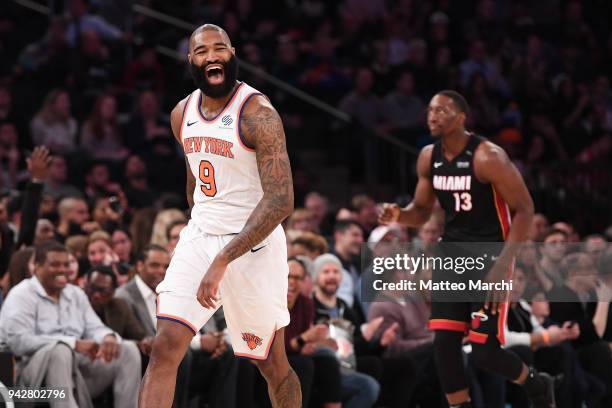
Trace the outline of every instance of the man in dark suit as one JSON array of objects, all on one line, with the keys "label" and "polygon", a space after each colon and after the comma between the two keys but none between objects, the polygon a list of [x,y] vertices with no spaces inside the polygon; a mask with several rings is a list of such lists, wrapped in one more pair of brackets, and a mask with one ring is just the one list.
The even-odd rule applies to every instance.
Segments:
[{"label": "man in dark suit", "polygon": [[127,302],[123,299],[113,297],[117,284],[117,280],[112,268],[105,266],[97,266],[88,271],[85,291],[94,310],[104,324],[111,328],[124,339],[137,341],[142,352],[140,343],[145,337],[145,332],[140,322],[137,320]]}]

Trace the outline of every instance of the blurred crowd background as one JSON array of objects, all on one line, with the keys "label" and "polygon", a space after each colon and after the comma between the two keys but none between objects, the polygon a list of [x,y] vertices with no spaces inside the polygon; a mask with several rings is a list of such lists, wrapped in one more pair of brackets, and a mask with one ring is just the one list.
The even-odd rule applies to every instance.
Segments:
[{"label": "blurred crowd background", "polygon": [[[137,342],[144,365],[155,325],[146,313],[145,287],[156,287],[187,218],[183,153],[170,132],[169,111],[194,88],[186,66],[188,37],[195,24],[215,23],[226,29],[241,60],[240,78],[268,95],[283,118],[294,174],[296,210],[286,223],[290,256],[310,257],[291,261],[289,303],[301,305],[293,335],[304,334],[311,346],[287,349],[304,369],[298,373],[313,404],[356,406],[409,406],[445,406],[426,398],[441,396],[431,361],[431,333],[426,330],[427,307],[402,303],[400,310],[374,310],[359,300],[360,245],[392,240],[428,244],[443,233],[438,215],[419,230],[377,227],[377,205],[385,200],[408,204],[413,187],[416,153],[431,140],[425,125],[425,109],[433,93],[452,88],[465,95],[471,107],[467,127],[504,147],[525,178],[538,210],[529,240],[551,244],[569,241],[577,244],[570,254],[589,257],[568,258],[564,251],[535,251],[520,262],[525,278],[538,288],[529,295],[544,295],[537,307],[518,313],[512,331],[530,334],[517,340],[525,359],[559,376],[567,395],[560,406],[612,407],[610,361],[607,280],[578,278],[569,288],[576,296],[575,308],[544,307],[546,293],[568,282],[557,278],[595,270],[604,277],[612,274],[600,260],[612,235],[610,174],[612,147],[612,51],[611,10],[604,1],[410,0],[209,0],[175,1],[67,0],[32,1],[4,0],[0,5],[0,269],[5,305],[11,300],[10,289],[39,272],[45,276],[45,255],[36,260],[33,253],[51,239],[63,243],[70,254],[69,281],[84,288],[99,319],[122,336]],[[184,401],[192,398],[222,362],[229,384],[238,384],[239,396],[266,395],[253,368],[229,357],[223,331],[222,316],[198,338],[188,361],[199,370],[181,366]],[[335,348],[320,320],[348,311],[355,328],[356,362],[340,363],[315,349]],[[471,375],[477,407],[527,404],[519,390],[475,371]],[[120,309],[142,330],[120,330],[104,313],[117,288],[133,285],[139,276],[143,305]],[[247,401],[227,402],[236,389],[219,394],[214,387],[200,395],[201,404],[248,406]],[[112,393],[98,395],[97,405],[112,404]],[[578,333],[564,322],[580,322]],[[3,306],[0,321],[11,314]]]}]

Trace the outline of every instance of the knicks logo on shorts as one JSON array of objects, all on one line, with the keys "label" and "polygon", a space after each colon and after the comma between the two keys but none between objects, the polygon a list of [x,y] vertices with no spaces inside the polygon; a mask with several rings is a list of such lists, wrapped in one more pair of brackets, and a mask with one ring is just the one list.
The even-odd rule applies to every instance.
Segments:
[{"label": "knicks logo on shorts", "polygon": [[477,312],[472,312],[471,315],[472,320],[471,323],[471,329],[475,329],[479,328],[481,322],[484,322],[488,320],[488,316],[481,310]]},{"label": "knicks logo on shorts", "polygon": [[247,344],[250,350],[253,350],[258,346],[262,345],[262,338],[251,333],[242,333],[242,338]]}]

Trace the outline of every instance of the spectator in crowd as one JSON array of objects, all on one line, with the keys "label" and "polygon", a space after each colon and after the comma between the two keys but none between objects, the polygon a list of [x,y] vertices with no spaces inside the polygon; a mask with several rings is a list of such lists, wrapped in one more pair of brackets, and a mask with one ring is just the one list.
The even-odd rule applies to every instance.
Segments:
[{"label": "spectator in crowd", "polygon": [[133,343],[121,341],[121,337],[103,324],[92,308],[84,292],[67,281],[69,260],[66,248],[58,243],[52,242],[36,249],[35,260],[35,275],[14,287],[0,311],[0,339],[9,345],[11,352],[22,358],[17,369],[18,383],[30,387],[40,387],[44,384],[48,387],[67,387],[68,403],[73,406],[93,407],[91,398],[100,395],[108,386],[113,385],[114,405],[119,408],[136,406],[140,376],[140,359],[137,347]]},{"label": "spectator in crowd", "polygon": [[125,161],[125,167],[123,176],[126,181],[123,188],[126,198],[129,203],[131,208],[142,208],[152,206],[155,200],[156,194],[149,186],[147,166],[140,156],[136,155],[132,155]]},{"label": "spectator in crowd", "polygon": [[[513,289],[509,296],[511,302],[508,313],[508,320],[505,335],[506,342],[505,346],[519,356],[529,366],[535,366],[539,370],[555,375],[562,375],[563,386],[557,391],[558,396],[557,400],[560,407],[572,403],[572,389],[576,383],[577,359],[574,351],[568,341],[577,339],[580,334],[580,327],[572,321],[560,322],[560,326],[549,319],[548,305],[542,292],[535,293],[531,304],[523,299],[528,281],[522,266],[518,264],[515,268],[513,276]],[[514,405],[523,406],[529,404],[527,396],[523,389],[508,382],[508,398]],[[532,308],[538,308],[538,316],[534,315]]]},{"label": "spectator in crowd", "polygon": [[361,226],[363,230],[364,238],[366,240],[370,233],[378,224],[378,213],[375,201],[371,197],[361,194],[353,197],[351,201],[351,205],[356,214],[356,220]]},{"label": "spectator in crowd", "polygon": [[314,232],[319,233],[325,233],[324,229],[327,227],[324,223],[328,214],[329,207],[329,203],[327,198],[319,193],[314,191],[309,193],[305,196],[304,203],[304,208],[310,212],[313,218]]},{"label": "spectator in crowd", "polygon": [[124,160],[128,155],[128,150],[124,147],[122,137],[118,123],[116,108],[116,98],[110,94],[106,94],[97,98],[93,108],[88,119],[84,124],[81,134],[81,146],[92,158],[113,161]]},{"label": "spectator in crowd", "polygon": [[[328,252],[328,242],[321,236],[308,231],[307,231],[302,233],[296,238],[292,240],[289,249],[289,257],[304,256],[313,262],[318,256]],[[303,295],[310,298],[312,294],[313,284],[311,273],[307,273],[304,277],[300,284]]]},{"label": "spectator in crowd", "polygon": [[596,264],[599,264],[600,258],[606,251],[608,242],[606,240],[603,235],[597,234],[593,234],[585,237],[583,241],[583,246],[582,250],[586,253],[592,256],[593,260]]},{"label": "spectator in crowd", "polygon": [[287,228],[289,231],[312,232],[316,231],[315,217],[309,210],[302,208],[296,208],[293,213],[289,217],[287,223]]},{"label": "spectator in crowd", "polygon": [[[337,293],[342,277],[342,265],[337,257],[331,254],[324,254],[316,259],[313,266],[316,286],[314,294],[315,316],[315,323],[328,322],[332,319],[343,319],[353,324],[356,320],[348,304],[338,297]],[[368,407],[373,406],[378,397],[380,386],[374,378],[365,374],[355,371],[354,367],[350,370],[342,370],[342,387],[343,407]],[[377,323],[364,325],[363,329],[360,325],[354,326],[354,343],[347,347],[356,353],[369,348],[369,341],[380,324],[379,320]],[[347,402],[345,398],[350,398]]]},{"label": "spectator in crowd", "polygon": [[418,246],[424,250],[428,250],[435,246],[439,242],[443,232],[443,225],[437,217],[432,216],[426,223],[419,227],[418,234]]},{"label": "spectator in crowd", "polygon": [[[597,272],[591,257],[583,253],[572,253],[563,257],[560,268],[564,280],[560,285],[552,280],[544,281],[543,285],[550,303],[550,317],[557,322],[573,321],[578,325],[580,334],[572,343],[578,354],[579,361],[586,371],[606,385],[612,384],[612,357],[608,344],[602,339],[595,326],[596,315],[608,312],[608,302],[598,302],[595,311],[590,313],[583,305],[584,301],[596,301],[597,299],[590,298],[597,287]],[[605,393],[600,402],[601,406],[609,406],[612,402],[612,389],[607,386]]]},{"label": "spectator in crowd", "polygon": [[[116,296],[128,302],[133,313],[144,329],[146,337],[155,337],[157,324],[156,305],[157,295],[155,291],[158,284],[163,280],[171,258],[165,248],[153,244],[148,246],[138,255],[135,266],[136,274],[133,279],[121,287],[116,292]],[[190,373],[193,356],[189,351],[179,367],[177,379],[177,387],[175,395],[175,401],[178,405],[185,404],[188,398],[190,379]],[[209,347],[207,343],[206,350]]]},{"label": "spectator in crowd", "polygon": [[101,197],[106,197],[119,194],[120,190],[119,184],[112,181],[111,179],[109,166],[106,162],[98,161],[94,161],[90,165],[85,177],[85,183],[84,190],[87,198],[92,202]]},{"label": "spectator in crowd", "polygon": [[304,257],[297,257],[288,259],[289,268],[287,301],[290,314],[290,323],[285,329],[285,344],[290,364],[294,369],[299,378],[302,391],[302,406],[309,406],[311,390],[318,389],[320,394],[315,398],[327,407],[338,407],[341,401],[340,388],[340,369],[338,361],[332,356],[327,353],[316,353],[318,347],[329,345],[328,332],[328,327],[323,324],[313,325],[314,317],[314,308],[312,299],[301,294],[301,284],[307,274],[309,260]]},{"label": "spectator in crowd", "polygon": [[132,264],[133,259],[132,242],[130,234],[126,229],[119,228],[112,232],[111,236],[112,246],[112,250],[118,255],[119,261],[128,264]]},{"label": "spectator in crowd", "polygon": [[33,244],[36,246],[44,242],[49,241],[54,239],[55,235],[55,227],[51,221],[47,219],[42,218],[38,220],[36,226],[36,230]]},{"label": "spectator in crowd", "polygon": [[159,212],[155,218],[150,243],[164,247],[168,244],[168,229],[171,224],[177,221],[180,221],[186,224],[187,222],[184,213],[176,209],[167,209]]},{"label": "spectator in crowd", "polygon": [[[126,139],[126,144],[132,153],[144,154],[147,153],[151,141],[155,138],[171,138],[170,129],[170,125],[167,118],[161,115],[158,98],[154,92],[149,90],[145,90],[139,94],[138,101],[137,110],[128,124],[125,133],[131,136]],[[143,89],[152,89],[149,85]]]},{"label": "spectator in crowd", "polygon": [[[550,229],[543,237],[543,243],[541,247],[541,257],[538,268],[536,270],[538,278],[542,281],[551,280],[557,285],[563,285],[563,278],[560,272],[560,263],[568,249],[567,235],[564,231],[556,229]],[[546,283],[540,282],[543,287]]]},{"label": "spectator in crowd", "polygon": [[394,90],[385,97],[384,102],[386,113],[394,128],[394,132],[400,137],[404,138],[408,135],[412,135],[415,129],[424,124],[424,105],[420,98],[414,94],[414,79],[411,71],[404,71],[399,74]]},{"label": "spectator in crowd", "polygon": [[66,37],[69,44],[73,47],[78,43],[78,37],[80,32],[90,31],[94,32],[106,40],[118,40],[122,39],[124,35],[119,28],[115,27],[100,16],[90,13],[89,8],[89,3],[85,0],[70,0],[67,8],[72,22],[67,28]]},{"label": "spectator in crowd", "polygon": [[[165,74],[163,69],[157,58],[155,47],[149,44],[145,44],[140,51],[136,59],[127,65],[124,74],[124,84],[128,90],[153,90],[158,94],[163,94],[165,87]],[[140,134],[148,140],[154,137],[170,137],[168,127],[170,123],[165,123],[166,126],[158,127],[159,123],[154,123],[158,118],[158,110],[157,101],[155,95],[152,91],[145,91],[140,95],[139,102],[139,112],[143,121],[141,130],[146,131]]]},{"label": "spectator in crowd", "polygon": [[48,176],[45,180],[44,192],[52,196],[56,200],[68,197],[83,197],[83,193],[75,187],[67,182],[68,178],[68,166],[65,158],[61,155],[53,155],[51,161],[48,172]]},{"label": "spectator in crowd", "polygon": [[15,251],[11,257],[6,274],[8,277],[8,286],[5,291],[5,293],[14,287],[22,281],[31,278],[34,272],[34,264],[33,260],[34,254],[34,247],[28,247],[26,248]]},{"label": "spectator in crowd", "polygon": [[562,221],[560,221],[553,224],[551,228],[562,231],[566,234],[567,238],[567,242],[572,243],[576,243],[580,241],[580,237],[572,224]]},{"label": "spectator in crowd", "polygon": [[71,115],[70,97],[67,91],[60,89],[54,89],[47,94],[40,110],[34,117],[30,125],[32,141],[36,145],[45,145],[52,151],[57,154],[64,155],[74,153],[77,147],[77,131],[78,125],[75,119]]},{"label": "spectator in crowd", "polygon": [[334,228],[334,244],[332,253],[340,259],[342,263],[342,271],[343,279],[338,295],[343,300],[352,308],[354,300],[354,291],[361,273],[359,257],[361,253],[361,246],[364,242],[363,230],[359,223],[355,221],[338,221]]},{"label": "spectator in crowd", "polygon": [[19,181],[20,171],[19,167],[22,155],[17,146],[17,130],[14,124],[10,122],[0,122],[0,188],[8,190],[14,189]]},{"label": "spectator in crowd", "polygon": [[[134,340],[139,342],[145,338],[144,330],[141,324],[135,317],[130,307],[124,299],[113,297],[117,286],[117,280],[112,268],[105,266],[94,266],[87,273],[87,281],[85,287],[85,291],[93,309],[104,324],[110,328],[125,340]],[[148,338],[145,342],[139,343],[140,349],[145,354],[149,354],[152,338]]]},{"label": "spectator in crowd", "polygon": [[96,227],[93,222],[89,222],[90,217],[88,205],[82,198],[69,197],[61,200],[58,205],[59,222],[56,231],[57,235],[56,238],[60,241],[65,241],[69,236],[76,235],[83,235],[94,230]]},{"label": "spectator in crowd", "polygon": [[112,241],[110,235],[104,231],[98,230],[89,235],[86,248],[87,258],[91,267],[102,266],[109,266],[114,272],[119,286],[124,285],[128,279],[129,265],[121,262],[117,254],[112,249]]},{"label": "spectator in crowd", "polygon": [[186,221],[180,220],[176,220],[169,225],[167,231],[167,238],[168,242],[167,243],[166,248],[170,254],[173,254],[175,248],[179,240],[182,229],[187,225]]}]

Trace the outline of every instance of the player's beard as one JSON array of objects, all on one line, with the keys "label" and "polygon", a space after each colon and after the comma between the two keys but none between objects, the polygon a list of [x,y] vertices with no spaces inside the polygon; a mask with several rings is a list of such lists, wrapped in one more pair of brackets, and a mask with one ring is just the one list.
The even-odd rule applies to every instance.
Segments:
[{"label": "player's beard", "polygon": [[224,78],[223,83],[216,85],[211,85],[206,75],[206,64],[200,67],[190,63],[189,66],[190,72],[195,84],[202,92],[205,95],[212,98],[220,98],[228,95],[234,87],[238,76],[238,64],[236,56],[232,55],[228,61],[220,63],[223,67],[223,72]]}]

